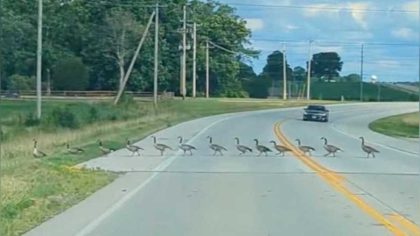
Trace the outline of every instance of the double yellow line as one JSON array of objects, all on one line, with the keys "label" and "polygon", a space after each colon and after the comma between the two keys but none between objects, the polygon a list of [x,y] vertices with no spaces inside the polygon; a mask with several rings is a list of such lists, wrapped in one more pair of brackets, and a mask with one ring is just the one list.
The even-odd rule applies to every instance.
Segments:
[{"label": "double yellow line", "polygon": [[375,209],[367,204],[363,199],[352,193],[350,189],[345,186],[346,181],[344,177],[324,167],[306,155],[291,143],[280,130],[280,121],[274,125],[274,132],[278,139],[286,146],[291,149],[294,156],[296,158],[302,162],[317,174],[320,178],[354,204],[360,209],[392,233],[393,235],[398,236],[408,235],[413,236],[420,236],[420,228],[416,225],[402,216],[396,213],[390,214],[388,219]]}]

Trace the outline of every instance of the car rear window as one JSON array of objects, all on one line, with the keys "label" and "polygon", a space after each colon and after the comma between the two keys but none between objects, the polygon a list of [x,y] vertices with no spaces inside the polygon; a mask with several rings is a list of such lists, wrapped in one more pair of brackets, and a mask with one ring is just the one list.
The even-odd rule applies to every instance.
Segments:
[{"label": "car rear window", "polygon": [[306,109],[313,110],[322,110],[322,111],[326,110],[324,106],[308,106],[308,108]]}]

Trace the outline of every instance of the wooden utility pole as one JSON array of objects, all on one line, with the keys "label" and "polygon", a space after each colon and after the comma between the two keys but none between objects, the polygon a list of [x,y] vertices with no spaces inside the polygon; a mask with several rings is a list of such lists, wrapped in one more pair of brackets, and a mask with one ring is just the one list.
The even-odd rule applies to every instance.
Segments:
[{"label": "wooden utility pole", "polygon": [[47,83],[47,94],[45,95],[50,96],[51,96],[51,73],[49,68],[46,69]]},{"label": "wooden utility pole", "polygon": [[206,44],[206,92],[205,90],[206,94],[206,98],[209,98],[209,42],[207,39]]},{"label": "wooden utility pole", "polygon": [[307,100],[309,100],[311,99],[311,95],[310,91],[311,87],[311,70],[312,54],[311,49],[312,51],[312,40],[310,40],[309,43],[308,61],[307,72]]},{"label": "wooden utility pole", "polygon": [[41,108],[41,95],[42,89],[41,85],[42,67],[42,27],[43,7],[43,0],[38,0],[38,22],[37,53],[37,73],[36,77],[37,85],[36,84],[37,92],[37,118],[41,120]]},{"label": "wooden utility pole", "polygon": [[186,45],[187,23],[186,9],[186,5],[184,5],[183,8],[183,19],[182,38],[182,60],[181,65],[182,69],[181,78],[181,87],[180,89],[183,99],[185,99],[186,93]]},{"label": "wooden utility pole", "polygon": [[193,26],[193,70],[192,87],[192,97],[195,98],[196,96],[196,45],[197,41],[196,38],[197,34],[196,33],[197,29],[197,25],[194,21]]},{"label": "wooden utility pole", "polygon": [[159,5],[157,2],[155,12],[155,37],[154,60],[154,81],[153,98],[154,106],[157,107],[158,79],[159,61],[158,59],[159,45]]},{"label": "wooden utility pole", "polygon": [[284,44],[283,51],[283,100],[287,100],[287,80],[286,67],[287,69],[286,64],[286,51],[285,46]]},{"label": "wooden utility pole", "polygon": [[364,59],[364,44],[361,44],[361,63],[360,70],[361,68],[360,73],[360,101],[363,101],[364,98],[363,93],[363,79],[364,73],[363,69]]},{"label": "wooden utility pole", "polygon": [[145,31],[144,31],[141,39],[136,50],[131,62],[126,74],[125,75],[124,80],[123,78],[122,86],[120,86],[118,93],[114,101],[114,104],[117,104],[119,101],[125,88],[127,82],[133,68],[136,60],[138,56],[144,42],[148,33],[150,27],[153,21],[153,20],[156,13],[155,10],[151,15],[147,24]]},{"label": "wooden utility pole", "polygon": [[[2,93],[1,95],[2,89],[2,84],[3,66],[3,51],[1,47],[0,50],[0,102],[2,98]],[[1,26],[3,23],[3,15],[2,6],[2,2],[0,2],[0,37],[1,36],[3,35],[3,27],[1,27]],[[3,41],[1,37],[0,39],[0,44],[4,45],[2,43]],[[0,130],[1,132],[1,128],[0,126]],[[0,158],[1,160],[1,156]]]}]

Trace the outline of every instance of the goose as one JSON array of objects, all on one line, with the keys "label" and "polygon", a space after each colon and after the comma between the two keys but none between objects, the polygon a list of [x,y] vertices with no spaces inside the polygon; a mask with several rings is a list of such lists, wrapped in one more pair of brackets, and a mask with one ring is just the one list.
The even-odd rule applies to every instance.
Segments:
[{"label": "goose", "polygon": [[37,146],[38,143],[36,139],[33,139],[34,144],[33,151],[33,156],[36,158],[41,158],[47,156],[46,154],[38,149]]},{"label": "goose", "polygon": [[283,156],[286,154],[284,153],[291,151],[291,149],[287,147],[281,145],[277,145],[277,143],[273,140],[271,140],[270,143],[271,143],[275,146],[273,147],[279,152],[275,155],[280,154]]},{"label": "goose", "polygon": [[156,148],[159,152],[160,151],[161,156],[163,156],[164,152],[166,149],[173,150],[172,148],[167,145],[159,143],[157,143],[157,141],[155,140],[157,140],[155,136],[151,136],[152,139],[153,137],[154,143],[155,150]]},{"label": "goose", "polygon": [[272,152],[271,149],[268,148],[268,147],[261,145],[259,145],[258,139],[254,139],[254,140],[256,144],[256,148],[259,152],[258,156],[260,156],[263,152],[265,155],[266,157],[268,152]]},{"label": "goose", "polygon": [[179,148],[184,152],[183,154],[185,155],[187,151],[190,152],[191,157],[193,155],[192,150],[197,150],[194,146],[187,144],[181,143],[183,142],[183,138],[180,136],[178,136],[179,142]]},{"label": "goose", "polygon": [[332,154],[334,158],[336,153],[336,152],[341,151],[343,150],[341,149],[340,148],[333,145],[328,144],[328,140],[324,137],[321,137],[321,140],[324,140],[324,147],[323,145],[324,149],[328,152],[324,155],[325,157],[330,155],[331,154]]},{"label": "goose", "polygon": [[212,139],[212,137],[211,136],[207,136],[207,139],[209,139],[210,146],[209,144],[210,149],[214,150],[214,152],[213,156],[214,156],[218,153],[220,153],[222,157],[223,155],[222,150],[227,151],[227,149],[226,148],[222,146],[217,144],[213,144]]},{"label": "goose", "polygon": [[247,152],[252,152],[252,149],[244,145],[241,145],[238,137],[235,137],[236,143],[237,143],[236,147],[238,151],[240,151],[239,155],[245,154]]},{"label": "goose", "polygon": [[130,140],[127,139],[126,148],[126,149],[132,153],[132,155],[137,154],[138,156],[142,155],[140,153],[140,150],[144,150],[144,149],[138,146],[131,144]]},{"label": "goose", "polygon": [[314,148],[310,146],[302,146],[301,144],[301,140],[299,139],[294,140],[297,141],[298,145],[298,148],[305,154],[309,153],[307,154],[311,155],[311,151],[315,151],[315,148]]},{"label": "goose", "polygon": [[100,140],[98,140],[99,146],[99,148],[104,155],[106,155],[110,153],[115,151],[115,149],[111,148],[104,147],[102,141]]},{"label": "goose", "polygon": [[367,153],[367,158],[369,158],[370,153],[375,159],[375,153],[379,153],[379,151],[372,147],[367,145],[365,145],[365,141],[363,137],[360,137],[360,138],[362,141],[361,147],[363,151]]},{"label": "goose", "polygon": [[76,147],[70,147],[70,144],[68,143],[66,144],[67,150],[67,152],[71,154],[80,154],[84,152],[84,149]]}]

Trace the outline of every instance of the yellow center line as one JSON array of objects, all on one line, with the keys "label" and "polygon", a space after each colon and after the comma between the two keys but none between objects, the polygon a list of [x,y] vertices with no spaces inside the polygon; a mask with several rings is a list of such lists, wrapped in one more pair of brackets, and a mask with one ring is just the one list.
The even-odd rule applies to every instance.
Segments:
[{"label": "yellow center line", "polygon": [[393,222],[401,227],[402,227],[407,230],[406,231],[407,235],[412,235],[419,236],[420,234],[420,230],[418,226],[409,220],[398,214],[393,213],[391,214],[390,214],[388,218]]},{"label": "yellow center line", "polygon": [[274,126],[274,132],[278,139],[286,146],[291,149],[294,156],[296,158],[302,162],[312,170],[319,176],[328,184],[352,202],[364,212],[380,224],[382,225],[394,235],[398,236],[409,235],[413,235],[418,236],[420,231],[418,226],[409,221],[402,216],[396,213],[392,213],[393,219],[394,221],[398,221],[400,226],[407,229],[412,234],[407,234],[374,208],[368,205],[364,200],[353,193],[345,185],[345,178],[342,176],[334,172],[329,170],[318,163],[306,155],[300,150],[291,143],[280,130],[280,123],[276,123]]}]

